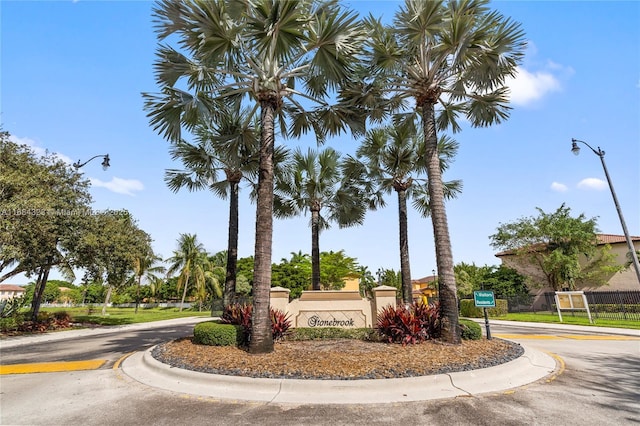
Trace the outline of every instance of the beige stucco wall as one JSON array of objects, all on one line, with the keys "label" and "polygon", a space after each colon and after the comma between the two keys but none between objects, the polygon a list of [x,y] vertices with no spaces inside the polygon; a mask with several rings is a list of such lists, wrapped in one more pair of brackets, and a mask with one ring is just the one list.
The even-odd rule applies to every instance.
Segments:
[{"label": "beige stucco wall", "polygon": [[301,297],[290,302],[288,300],[289,290],[281,287],[275,287],[271,289],[271,297],[270,304],[272,308],[281,310],[287,314],[291,320],[293,327],[321,327],[334,326],[350,328],[371,327],[377,322],[376,314],[383,308],[390,305],[395,307],[396,303],[395,293],[396,289],[392,287],[381,286],[374,289],[375,298],[371,300],[362,298],[358,291],[341,290],[333,291],[303,291]]}]

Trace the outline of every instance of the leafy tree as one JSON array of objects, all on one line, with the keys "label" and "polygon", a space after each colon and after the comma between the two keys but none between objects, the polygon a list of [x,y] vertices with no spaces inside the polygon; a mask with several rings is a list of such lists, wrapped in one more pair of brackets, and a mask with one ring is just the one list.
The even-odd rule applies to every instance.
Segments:
[{"label": "leafy tree", "polygon": [[[281,135],[298,137],[312,129],[320,140],[328,134],[338,134],[351,125],[355,130],[362,122],[351,119],[350,111],[329,106],[326,101],[352,74],[354,60],[363,39],[363,32],[354,14],[345,10],[337,1],[223,0],[204,2],[193,0],[163,0],[153,9],[159,41],[175,35],[180,51],[162,43],[157,50],[156,75],[161,94],[146,94],[145,106],[152,125],[166,138],[173,141],[181,140],[182,127],[190,129],[207,114],[214,115],[219,111],[221,100],[241,97],[247,100],[252,115],[260,111],[260,130],[259,169],[257,193],[254,280],[253,286],[254,308],[250,346],[250,353],[265,353],[274,351],[269,308],[273,219],[273,192],[275,127],[278,123]],[[298,98],[319,106],[311,111],[305,110]]]},{"label": "leafy tree", "polygon": [[0,131],[0,226],[0,282],[23,272],[29,277],[36,277],[36,285],[31,307],[32,320],[36,320],[51,267],[55,268],[72,277],[71,263],[76,259],[77,241],[86,228],[88,217],[86,213],[89,209],[91,199],[87,190],[89,182],[70,166],[51,154],[38,156],[27,145],[19,145],[11,142],[9,133]]},{"label": "leafy tree", "polygon": [[279,286],[291,290],[289,297],[292,299],[300,298],[302,291],[310,290],[311,274],[311,260],[309,255],[300,253],[291,253],[291,259],[288,260],[283,258],[280,263],[272,265],[272,285]]},{"label": "leafy tree", "polygon": [[[426,178],[425,149],[423,135],[419,134],[413,122],[407,121],[396,125],[370,130],[356,153],[357,159],[349,158],[345,163],[350,175],[365,174],[366,180],[377,184],[377,191],[387,194],[393,191],[397,193],[399,217],[399,245],[403,299],[405,303],[412,303],[412,292],[408,236],[407,199],[413,198],[415,207],[426,217],[429,213],[428,195],[426,189]],[[442,172],[446,169],[457,152],[458,144],[450,138],[442,136],[439,141],[438,148]],[[461,190],[461,181],[451,181],[444,184],[445,198],[454,198]],[[382,199],[379,204],[385,204]]]},{"label": "leafy tree", "polygon": [[197,236],[194,234],[180,234],[178,241],[178,247],[174,252],[172,257],[166,260],[171,263],[166,274],[172,275],[179,271],[178,279],[176,284],[178,289],[183,288],[180,311],[183,309],[189,283],[192,278],[196,288],[203,288],[206,284],[206,277],[205,273],[207,269],[208,259],[203,245],[197,241]]},{"label": "leafy tree", "polygon": [[[412,111],[404,119],[411,120],[418,116],[426,144],[425,156],[430,210],[435,239],[437,267],[439,272],[439,291],[442,316],[442,339],[450,343],[460,344],[457,299],[453,260],[445,206],[445,195],[437,143],[437,130],[451,129],[455,132],[461,129],[457,121],[460,115],[465,116],[472,126],[486,126],[501,122],[508,117],[508,90],[505,84],[506,78],[515,75],[517,63],[522,59],[525,46],[524,34],[519,25],[488,8],[488,0],[451,1],[437,1],[405,0],[391,26],[383,26],[379,20],[369,16],[368,23],[370,69],[375,71],[379,87],[386,87],[399,105],[407,105],[404,101],[411,99]],[[436,118],[436,105],[441,108]]]},{"label": "leafy tree", "polygon": [[136,258],[147,256],[152,252],[150,236],[138,227],[136,222],[130,213],[125,210],[112,211],[108,210],[91,216],[91,229],[82,235],[79,241],[79,251],[80,267],[84,268],[91,279],[107,284],[107,289],[101,314],[106,315],[106,309],[113,291],[126,285],[127,279],[133,272]]},{"label": "leafy tree", "polygon": [[368,268],[367,266],[359,265],[358,268],[358,274],[360,279],[359,283],[360,293],[362,297],[369,298],[373,298],[373,290],[378,284],[372,272]]},{"label": "leafy tree", "polygon": [[321,290],[321,278],[319,236],[322,230],[329,228],[331,221],[336,222],[341,228],[361,224],[369,205],[366,196],[357,184],[350,179],[345,179],[340,166],[340,154],[329,147],[319,152],[311,149],[304,155],[299,148],[294,152],[290,165],[284,168],[288,171],[276,176],[275,193],[275,211],[276,216],[285,218],[310,212],[312,276],[312,290]]},{"label": "leafy tree", "polygon": [[354,276],[358,276],[358,265],[356,259],[345,255],[344,250],[342,250],[335,252],[331,251],[327,252],[322,252],[320,256],[322,266],[321,271],[321,282],[324,289],[338,290],[344,287],[346,277]]},{"label": "leafy tree", "polygon": [[496,266],[489,266],[487,265],[479,267],[474,264],[467,264],[462,262],[454,266],[459,297],[472,297],[473,292],[481,289],[494,291],[496,297],[503,297],[524,296],[528,295],[528,289],[526,285],[526,278],[515,270],[504,265]]},{"label": "leafy tree", "polygon": [[[611,253],[608,245],[598,247],[597,242],[597,223],[596,218],[587,219],[584,214],[572,218],[570,208],[562,204],[554,213],[546,213],[538,207],[539,216],[525,217],[510,223],[500,224],[496,233],[490,236],[494,248],[504,250],[516,256],[517,260],[513,267],[531,265],[541,272],[542,276],[533,276],[534,280],[542,278],[547,285],[555,290],[569,289],[574,290],[578,281],[587,282],[591,285],[601,285],[606,283],[605,277],[624,268],[616,264]],[[580,262],[581,258],[586,258],[586,264]]]},{"label": "leafy tree", "polygon": [[397,290],[397,295],[400,296],[402,291],[402,281],[401,272],[397,272],[392,269],[383,269],[379,273],[379,285],[386,286],[395,287]]}]

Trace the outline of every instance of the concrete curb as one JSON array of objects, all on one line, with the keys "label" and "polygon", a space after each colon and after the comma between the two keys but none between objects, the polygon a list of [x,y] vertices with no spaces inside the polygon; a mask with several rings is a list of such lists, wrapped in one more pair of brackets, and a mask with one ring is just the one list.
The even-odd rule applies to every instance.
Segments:
[{"label": "concrete curb", "polygon": [[[591,334],[600,334],[619,335],[640,337],[640,329],[630,329],[607,327],[574,325],[566,324],[542,323],[529,322],[509,321],[493,319],[489,318],[489,325],[497,325],[507,327],[523,327],[535,329],[543,329],[567,332],[581,332]],[[484,334],[484,319],[476,318],[467,318],[482,325],[483,331]]]},{"label": "concrete curb", "polygon": [[151,356],[152,348],[144,352],[138,352],[127,358],[122,365],[123,372],[136,381],[155,388],[186,394],[230,400],[302,404],[369,404],[422,401],[499,392],[529,384],[553,374],[557,367],[555,359],[549,355],[523,346],[525,352],[520,358],[501,365],[478,370],[399,379],[354,380],[308,380],[286,379],[261,379],[210,374],[171,367],[158,361]]}]

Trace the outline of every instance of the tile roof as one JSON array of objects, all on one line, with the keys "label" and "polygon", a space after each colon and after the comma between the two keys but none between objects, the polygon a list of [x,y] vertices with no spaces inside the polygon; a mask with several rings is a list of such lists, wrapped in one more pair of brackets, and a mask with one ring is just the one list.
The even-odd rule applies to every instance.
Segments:
[{"label": "tile roof", "polygon": [[0,291],[20,291],[24,292],[25,291],[24,287],[16,285],[8,284],[0,284]]}]

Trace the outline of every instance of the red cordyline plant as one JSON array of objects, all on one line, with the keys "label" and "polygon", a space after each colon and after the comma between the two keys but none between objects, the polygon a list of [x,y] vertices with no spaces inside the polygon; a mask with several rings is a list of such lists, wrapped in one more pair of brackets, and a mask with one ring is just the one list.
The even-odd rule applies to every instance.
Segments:
[{"label": "red cordyline plant", "polygon": [[415,302],[407,307],[403,305],[395,307],[388,306],[382,309],[378,316],[377,325],[378,332],[390,343],[401,343],[403,346],[409,344],[417,344],[429,339],[440,337],[439,330],[440,312],[438,304],[430,305],[426,305],[421,302]]},{"label": "red cordyline plant", "polygon": [[[227,305],[224,309],[221,318],[221,322],[227,324],[241,325],[243,327],[245,343],[249,343],[251,332],[253,306],[246,304],[236,304]],[[270,313],[272,325],[273,341],[281,340],[290,328],[291,324],[289,316],[280,310],[270,308]]]}]

